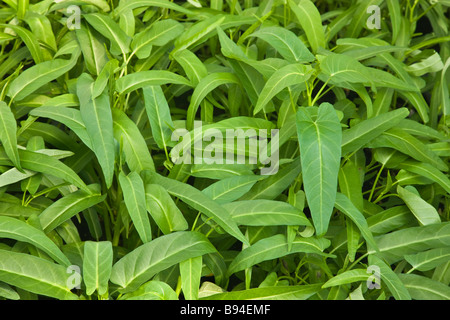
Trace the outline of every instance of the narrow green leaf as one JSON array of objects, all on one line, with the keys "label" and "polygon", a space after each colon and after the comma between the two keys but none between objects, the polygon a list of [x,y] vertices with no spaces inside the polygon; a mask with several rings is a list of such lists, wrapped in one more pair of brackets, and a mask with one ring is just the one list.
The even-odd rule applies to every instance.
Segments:
[{"label": "narrow green leaf", "polygon": [[289,0],[289,5],[292,10],[305,33],[311,46],[314,53],[318,51],[319,48],[326,48],[326,44],[324,30],[320,13],[312,1],[308,0],[301,0],[297,5],[293,0]]},{"label": "narrow green leaf", "polygon": [[14,165],[16,167],[22,172],[22,168],[20,162],[17,145],[17,124],[14,115],[10,109],[4,101],[0,101],[0,141],[4,148],[7,155]]},{"label": "narrow green leaf", "polygon": [[369,274],[366,269],[354,269],[352,270],[348,270],[335,276],[326,282],[322,287],[323,288],[327,288],[355,282],[367,281],[370,276],[370,272]]},{"label": "narrow green leaf", "polygon": [[146,208],[145,191],[144,183],[138,173],[132,171],[129,175],[125,175],[122,171],[119,175],[119,180],[124,196],[125,203],[131,218],[138,233],[143,243],[150,242],[152,239],[151,227]]},{"label": "narrow green leaf", "polygon": [[450,300],[450,287],[437,281],[436,281],[424,276],[415,274],[399,274],[399,277],[411,295],[412,299],[417,300]]},{"label": "narrow green leaf", "polygon": [[191,86],[190,82],[182,76],[176,74],[169,71],[151,70],[147,71],[142,71],[129,74],[120,78],[116,82],[116,89],[119,93],[124,94],[128,93],[143,87],[150,86],[162,85],[167,84],[179,84],[189,86]]}]

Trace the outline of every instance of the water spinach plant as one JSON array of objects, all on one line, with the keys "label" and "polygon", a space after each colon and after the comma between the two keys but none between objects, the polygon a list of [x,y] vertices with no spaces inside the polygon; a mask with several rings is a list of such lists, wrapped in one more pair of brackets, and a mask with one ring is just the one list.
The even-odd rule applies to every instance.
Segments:
[{"label": "water spinach plant", "polygon": [[199,0],[179,1],[157,0],[3,0],[0,7],[0,299],[176,300],[221,299],[373,300],[450,299],[450,183],[448,172],[450,149],[450,71],[449,0],[325,0]]}]

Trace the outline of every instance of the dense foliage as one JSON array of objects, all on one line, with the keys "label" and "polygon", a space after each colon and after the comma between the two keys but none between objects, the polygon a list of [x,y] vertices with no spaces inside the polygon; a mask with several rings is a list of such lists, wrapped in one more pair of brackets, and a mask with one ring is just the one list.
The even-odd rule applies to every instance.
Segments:
[{"label": "dense foliage", "polygon": [[[3,0],[0,13],[0,299],[325,299],[450,299],[450,183],[448,172],[450,149],[450,71],[449,0],[284,0],[214,0],[210,1],[126,0]],[[230,132],[234,135],[231,146],[225,138]]]}]

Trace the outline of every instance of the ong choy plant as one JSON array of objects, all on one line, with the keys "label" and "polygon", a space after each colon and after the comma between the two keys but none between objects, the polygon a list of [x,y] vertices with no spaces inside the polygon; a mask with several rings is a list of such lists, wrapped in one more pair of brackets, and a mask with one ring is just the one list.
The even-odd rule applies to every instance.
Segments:
[{"label": "ong choy plant", "polygon": [[52,1],[4,0],[0,7],[0,299],[265,299],[450,299],[450,245],[449,174],[450,73],[449,0],[356,1],[270,0],[221,1],[113,0]]}]

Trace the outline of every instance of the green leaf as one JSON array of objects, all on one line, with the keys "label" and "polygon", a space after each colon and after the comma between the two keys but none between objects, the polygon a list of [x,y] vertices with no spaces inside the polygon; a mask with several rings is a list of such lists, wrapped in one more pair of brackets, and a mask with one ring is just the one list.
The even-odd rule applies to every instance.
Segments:
[{"label": "green leaf", "polygon": [[444,263],[450,261],[450,248],[437,248],[410,255],[405,255],[405,259],[408,263],[412,265],[413,269],[421,271],[427,271],[431,270]]},{"label": "green leaf", "polygon": [[202,190],[203,193],[217,202],[221,204],[231,202],[240,198],[244,194],[248,192],[257,181],[262,180],[262,176],[248,175],[241,175],[243,176],[238,176],[221,179],[221,180],[214,183]]},{"label": "green leaf", "polygon": [[185,300],[197,300],[198,298],[201,277],[202,269],[202,256],[198,256],[200,257],[191,258],[184,261],[180,262],[180,267],[181,287]]},{"label": "green leaf", "polygon": [[104,174],[106,186],[107,188],[111,187],[114,173],[115,151],[113,129],[113,122],[110,104],[109,95],[105,92],[98,97],[93,99],[92,97],[94,81],[89,75],[84,74],[78,79],[77,86],[77,92],[80,102],[80,113],[86,128],[87,133],[90,139],[92,150],[95,154]]},{"label": "green leaf", "polygon": [[146,184],[145,186],[146,208],[158,226],[165,235],[175,231],[182,231],[188,229],[188,224],[179,208],[178,208],[166,189],[159,185],[155,184]]},{"label": "green leaf", "polygon": [[450,289],[447,285],[423,276],[415,274],[399,274],[399,277],[411,295],[414,300],[450,300]]},{"label": "green leaf", "polygon": [[282,201],[268,200],[259,200],[244,200],[227,203],[222,205],[231,215],[238,225],[258,226],[281,225],[298,225],[311,226],[311,224],[302,211],[293,206],[288,203]]},{"label": "green leaf", "polygon": [[62,300],[77,300],[79,297],[72,293],[68,287],[68,275],[66,271],[66,267],[61,266],[44,259],[26,254],[4,250],[0,250],[0,280],[13,286],[38,294]]},{"label": "green leaf", "polygon": [[142,7],[156,7],[165,8],[181,12],[187,14],[192,14],[191,10],[185,8],[167,0],[125,0],[120,2],[118,6],[114,11],[114,15],[116,16],[120,15],[123,11],[131,10]]},{"label": "green leaf", "polygon": [[150,279],[159,272],[188,259],[197,257],[217,251],[204,235],[197,232],[187,231],[181,231],[162,236],[140,246],[124,256],[113,265],[110,281],[124,288],[126,292],[133,291],[142,284]]},{"label": "green leaf", "polygon": [[10,109],[4,101],[0,101],[0,125],[1,123],[0,132],[0,141],[4,148],[7,155],[14,165],[16,167],[22,172],[18,151],[17,144],[17,124],[14,115]]},{"label": "green leaf", "polygon": [[312,1],[308,0],[301,0],[297,5],[293,0],[289,0],[289,5],[305,33],[311,46],[314,53],[316,53],[319,48],[326,48],[326,44],[324,30],[320,13],[317,8]]},{"label": "green leaf", "polygon": [[108,290],[108,283],[112,268],[113,258],[113,250],[111,242],[107,241],[96,242],[90,241],[86,241],[84,244],[83,271],[83,279],[86,286],[86,294],[91,295],[96,289],[99,295],[104,295]]},{"label": "green leaf", "polygon": [[119,300],[178,300],[176,292],[166,283],[161,281],[151,280],[144,284],[136,290],[132,292],[124,294]]},{"label": "green leaf", "polygon": [[406,108],[401,108],[396,110],[376,116],[370,119],[364,120],[347,130],[344,130],[342,134],[342,154],[344,155],[355,151],[374,139],[382,133],[397,125],[400,121],[408,116],[409,112]]},{"label": "green leaf", "polygon": [[167,101],[160,86],[149,86],[143,89],[143,93],[145,102],[145,106],[150,123],[150,126],[152,131],[153,137],[159,148],[164,149],[167,153],[167,145],[170,140],[172,134],[171,130],[174,126]]},{"label": "green leaf", "polygon": [[70,262],[53,241],[52,241],[40,230],[20,220],[10,217],[0,216],[0,238],[8,238],[29,243],[44,251],[53,259],[60,264],[67,266],[70,265]]},{"label": "green leaf", "polygon": [[123,141],[123,151],[125,155],[125,160],[130,170],[139,173],[144,170],[149,170],[154,171],[155,169],[154,163],[145,140],[136,124],[121,110],[114,108],[112,109],[114,137],[118,142]]},{"label": "green leaf", "polygon": [[49,232],[57,227],[65,221],[71,218],[77,214],[105,200],[106,195],[101,195],[100,192],[99,185],[88,185],[89,192],[82,190],[78,190],[59,199],[42,211],[39,216],[41,226],[45,232]]},{"label": "green leaf", "polygon": [[[70,168],[64,164],[60,161],[50,156],[41,153],[24,150],[19,150],[19,156],[21,160],[22,168],[54,176],[62,179],[76,186],[81,189],[85,190],[86,192],[90,192],[86,185],[76,173]],[[0,165],[12,165],[9,159],[6,155],[4,151],[0,147]]]},{"label": "green leaf", "polygon": [[146,59],[150,55],[151,49],[153,45],[158,46],[163,46],[176,38],[182,33],[184,29],[182,24],[175,20],[169,19],[165,20],[158,21],[153,24],[147,29],[135,35],[131,43],[131,48],[136,55],[140,59]]},{"label": "green leaf", "polygon": [[78,52],[74,52],[70,60],[58,59],[42,62],[31,67],[21,73],[18,77],[13,80],[8,88],[7,95],[15,102],[22,100],[43,86],[63,75],[70,71],[75,66],[79,54],[79,49],[77,49]]},{"label": "green leaf", "polygon": [[351,270],[348,270],[335,276],[329,280],[324,284],[323,284],[322,288],[327,288],[340,285],[357,282],[363,281],[367,281],[370,276],[370,272],[369,274],[366,269],[355,269]]},{"label": "green leaf", "polygon": [[282,286],[267,287],[250,289],[246,290],[240,290],[216,294],[206,297],[200,300],[306,300],[315,294],[320,291],[321,285],[319,284],[314,284],[310,285]]},{"label": "green leaf", "polygon": [[194,122],[196,113],[198,109],[200,103],[206,96],[209,93],[219,86],[225,84],[232,83],[239,84],[239,80],[234,74],[230,73],[221,73],[213,73],[201,79],[197,86],[196,86],[192,95],[190,103],[188,107],[187,113],[186,126],[187,130],[192,130],[194,126]]},{"label": "green leaf", "polygon": [[125,204],[136,229],[143,243],[150,242],[152,239],[152,234],[151,227],[147,212],[145,205],[146,204],[144,183],[138,173],[132,172],[126,176],[123,172],[120,172],[119,177],[120,186],[124,195]]},{"label": "green leaf", "polygon": [[335,204],[336,208],[342,212],[353,221],[353,223],[357,226],[368,245],[372,248],[378,251],[377,245],[369,228],[366,220],[362,213],[360,212],[346,196],[341,193],[336,193],[336,202]]},{"label": "green leaf", "polygon": [[361,83],[363,84],[372,82],[371,81],[369,69],[362,64],[357,60],[348,56],[340,54],[331,54],[325,57],[319,56],[320,67],[322,73],[328,77],[326,79],[339,86],[342,83]]},{"label": "green leaf", "polygon": [[192,86],[189,81],[183,77],[172,72],[163,70],[164,71],[156,70],[150,70],[148,71],[144,71],[132,73],[127,75],[120,78],[116,81],[116,89],[119,93],[124,94],[128,93],[143,87],[150,86],[162,85],[167,84],[179,84],[188,86]]},{"label": "green leaf", "polygon": [[244,236],[239,229],[235,221],[233,220],[228,211],[216,202],[192,186],[180,182],[172,179],[161,176],[158,174],[146,171],[147,176],[143,179],[148,183],[158,184],[163,187],[172,195],[179,198],[184,202],[195,209],[203,213],[212,219],[227,232],[232,236],[244,243],[248,243],[247,239]]},{"label": "green leaf", "polygon": [[84,15],[84,17],[90,25],[109,40],[110,40],[110,50],[112,54],[116,55],[129,53],[130,49],[131,38],[125,33],[113,19],[106,15],[98,13],[90,13]]},{"label": "green leaf", "polygon": [[393,270],[392,270],[390,266],[376,255],[369,255],[368,259],[371,266],[375,266],[379,267],[380,277],[382,282],[386,284],[394,298],[397,300],[411,300],[411,296],[400,279],[397,273]]},{"label": "green leaf", "polygon": [[392,128],[383,133],[368,144],[368,147],[374,148],[385,147],[391,148],[399,151],[419,161],[431,164],[441,171],[447,171],[449,166],[433,152],[429,148],[429,147],[418,139],[409,134],[404,131],[397,128]]},{"label": "green leaf", "polygon": [[256,105],[253,112],[255,115],[264,108],[267,103],[276,95],[280,92],[287,87],[298,84],[298,85],[302,85],[306,83],[311,76],[312,67],[299,64],[290,64],[273,73],[273,75],[269,78],[264,87],[261,91],[258,98]]},{"label": "green leaf", "polygon": [[435,208],[430,204],[421,198],[420,194],[418,192],[414,187],[410,186],[403,188],[398,185],[397,188],[397,192],[399,196],[405,203],[411,211],[415,216],[421,225],[437,224],[441,222],[440,216]]},{"label": "green leaf", "polygon": [[264,27],[266,28],[261,28],[257,31],[251,34],[250,37],[257,37],[269,43],[272,47],[276,49],[281,56],[285,59],[291,63],[304,63],[313,61],[314,57],[301,40],[292,32],[284,28],[278,27]]},{"label": "green leaf", "polygon": [[[424,226],[406,228],[375,237],[376,242],[380,252],[379,257],[384,259],[390,263],[394,263],[402,259],[406,255],[415,253],[430,249],[444,247],[448,247],[450,240],[450,222],[441,222],[443,223]],[[370,249],[369,253],[374,253],[374,250]]]},{"label": "green leaf", "polygon": [[285,236],[280,234],[274,236],[257,241],[257,242],[249,247],[244,249],[238,253],[229,266],[228,271],[229,275],[245,269],[264,261],[276,259],[292,253],[304,252],[305,253],[313,253],[321,255],[326,255],[323,251],[330,245],[330,241],[324,238],[314,238],[316,237],[305,238],[297,237],[292,243],[291,250],[288,250],[288,244]]},{"label": "green leaf", "polygon": [[325,103],[318,107],[299,108],[297,115],[297,130],[300,149],[305,194],[310,208],[314,226],[318,235],[322,235],[326,233],[333,209],[336,196],[341,153],[341,140],[342,132],[338,117],[332,105]]}]

